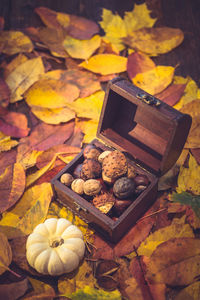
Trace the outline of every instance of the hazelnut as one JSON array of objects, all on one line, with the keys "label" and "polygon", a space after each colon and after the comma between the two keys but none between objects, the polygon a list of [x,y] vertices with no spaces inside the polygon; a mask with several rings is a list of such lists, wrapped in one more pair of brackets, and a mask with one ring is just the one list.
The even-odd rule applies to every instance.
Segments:
[{"label": "hazelnut", "polygon": [[127,161],[125,155],[119,151],[115,150],[108,154],[104,159],[102,165],[102,176],[103,180],[109,183],[113,183],[116,179],[126,174],[127,172]]},{"label": "hazelnut", "polygon": [[128,197],[132,195],[135,191],[135,184],[133,180],[129,178],[125,177],[121,177],[115,182],[113,188],[113,192],[116,197],[120,199],[123,199]]},{"label": "hazelnut", "polygon": [[95,197],[94,197],[93,201],[93,205],[97,208],[102,212],[106,214],[110,211],[113,206],[115,202],[115,198],[112,194],[108,193],[104,193],[99,195]]},{"label": "hazelnut", "polygon": [[62,183],[67,186],[70,186],[72,182],[74,179],[72,175],[68,173],[64,173],[61,177],[60,179],[61,183]]},{"label": "hazelnut", "polygon": [[74,178],[80,178],[81,174],[82,166],[82,164],[78,164],[74,170],[73,173]]},{"label": "hazelnut", "polygon": [[96,149],[96,146],[92,144],[87,145],[84,149],[83,152],[84,159],[85,158],[87,158],[87,156],[91,149]]},{"label": "hazelnut", "polygon": [[127,199],[127,200],[116,199],[116,200],[113,207],[113,212],[118,216],[119,216],[129,207],[132,202],[132,201]]},{"label": "hazelnut", "polygon": [[85,180],[80,179],[76,179],[72,182],[71,187],[71,189],[78,194],[82,195],[84,191],[83,189],[84,181]]},{"label": "hazelnut", "polygon": [[140,185],[145,186],[147,186],[149,184],[149,180],[147,176],[145,175],[140,174],[142,175],[137,175],[134,179],[134,180],[136,187]]},{"label": "hazelnut", "polygon": [[87,159],[85,160],[84,160],[81,171],[81,175],[80,177],[85,180],[99,178],[101,174],[101,164],[97,161],[93,159]]},{"label": "hazelnut", "polygon": [[97,148],[93,148],[91,149],[85,154],[85,158],[88,159],[93,159],[98,160],[99,155],[101,154],[100,150],[97,149]]},{"label": "hazelnut", "polygon": [[83,185],[83,189],[85,194],[89,196],[94,196],[98,194],[101,190],[102,187],[100,182],[98,180],[92,179],[88,179],[90,180],[85,181]]},{"label": "hazelnut", "polygon": [[101,164],[102,163],[105,157],[113,151],[108,150],[103,152],[99,155],[98,160]]},{"label": "hazelnut", "polygon": [[131,179],[136,177],[137,174],[134,166],[132,166],[129,162],[128,166],[127,177]]}]

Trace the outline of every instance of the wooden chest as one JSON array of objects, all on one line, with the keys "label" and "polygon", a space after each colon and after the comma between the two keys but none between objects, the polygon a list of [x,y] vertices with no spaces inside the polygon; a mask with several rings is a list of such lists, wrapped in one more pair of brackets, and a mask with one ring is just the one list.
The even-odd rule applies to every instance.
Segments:
[{"label": "wooden chest", "polygon": [[184,146],[191,124],[191,117],[178,111],[133,85],[129,82],[121,78],[117,78],[108,83],[97,132],[97,139],[90,143],[103,151],[108,150],[118,150],[126,155],[128,164],[132,165],[138,174],[146,176],[149,182],[148,186],[140,193],[135,196],[134,199],[121,215],[116,218],[112,216],[112,213],[107,215],[103,213],[91,203],[91,200],[84,196],[79,195],[59,181],[63,173],[68,173],[73,174],[76,167],[84,162],[83,151],[64,168],[52,179],[52,184],[55,192],[55,196],[59,202],[66,206],[90,225],[94,229],[104,237],[111,242],[117,242],[125,234],[153,203],[156,199],[158,179],[174,165],[180,154]]}]

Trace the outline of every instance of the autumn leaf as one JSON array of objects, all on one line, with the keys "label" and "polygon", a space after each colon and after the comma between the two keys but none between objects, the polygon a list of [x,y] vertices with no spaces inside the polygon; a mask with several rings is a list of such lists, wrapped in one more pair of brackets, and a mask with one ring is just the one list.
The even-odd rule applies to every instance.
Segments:
[{"label": "autumn leaf", "polygon": [[18,141],[14,140],[12,140],[10,136],[4,135],[1,131],[0,133],[0,152],[5,151],[7,151],[14,147],[18,145]]},{"label": "autumn leaf", "polygon": [[0,189],[1,193],[0,210],[1,213],[12,207],[19,199],[22,195],[24,191],[25,187],[25,173],[23,168],[19,163],[15,163],[15,164],[8,166],[5,170],[0,176]]},{"label": "autumn leaf", "polygon": [[180,108],[180,111],[183,113],[191,115],[192,118],[199,117],[200,115],[200,99],[196,99],[192,100],[193,101],[187,103]]},{"label": "autumn leaf", "polygon": [[175,218],[170,225],[163,228],[159,229],[153,233],[148,236],[145,241],[142,242],[137,250],[138,255],[141,255],[150,256],[157,247],[164,242],[170,240],[171,238],[188,237],[194,237],[194,235],[191,227],[187,224],[185,224],[185,216],[183,216],[180,220]]},{"label": "autumn leaf", "polygon": [[39,78],[44,72],[44,66],[41,57],[37,57],[37,58],[30,59],[26,61],[18,66],[10,73],[6,79],[6,82],[9,87],[11,91],[11,98],[10,102],[13,103],[22,99],[23,95],[30,86],[39,79]]},{"label": "autumn leaf", "polygon": [[0,30],[3,30],[4,28],[4,24],[5,22],[3,17],[0,17]]},{"label": "autumn leaf", "polygon": [[92,56],[87,62],[83,62],[78,66],[80,66],[91,71],[95,73],[99,73],[103,75],[106,75],[116,73],[120,73],[126,71],[127,59],[128,58],[112,54],[99,54]]},{"label": "autumn leaf", "polygon": [[183,32],[179,29],[166,27],[158,27],[154,28],[142,28],[133,32],[128,36],[122,39],[124,43],[128,45],[130,47],[138,51],[141,51],[152,56],[155,56],[161,54],[167,53],[173,49],[181,44],[184,38]]},{"label": "autumn leaf", "polygon": [[43,76],[43,78],[50,79],[55,79],[63,82],[64,85],[71,84],[75,85],[80,89],[80,93],[79,97],[83,98],[88,96],[101,89],[98,79],[96,75],[90,72],[86,71],[82,71],[78,69],[71,69],[69,70],[56,70],[48,72]]},{"label": "autumn leaf", "polygon": [[81,40],[75,39],[69,36],[66,36],[63,42],[63,45],[68,54],[72,57],[78,59],[88,59],[99,47],[101,43],[101,39],[99,35],[95,35],[89,40]]},{"label": "autumn leaf", "polygon": [[184,92],[186,85],[187,84],[172,84],[169,86],[164,90],[160,93],[155,95],[156,97],[169,105],[174,106],[181,98],[184,93]]},{"label": "autumn leaf", "polygon": [[93,94],[88,97],[82,98],[77,99],[77,100],[70,104],[70,108],[73,109],[76,113],[77,117],[82,118],[87,118],[99,121],[100,112],[101,114],[101,109],[103,104],[103,100],[105,96],[105,92],[103,91],[99,91]]},{"label": "autumn leaf", "polygon": [[9,266],[12,260],[12,251],[7,238],[1,231],[0,233],[0,245],[1,243],[0,252],[0,275],[4,273],[7,270],[9,270],[8,266]]},{"label": "autumn leaf", "polygon": [[194,157],[190,154],[189,159],[189,166],[187,167],[181,166],[180,168],[180,172],[179,172],[176,191],[179,193],[184,192],[191,192],[195,195],[199,195],[200,193],[200,167],[197,163]]},{"label": "autumn leaf", "polygon": [[13,72],[17,67],[28,60],[28,57],[22,53],[20,53],[15,57],[7,64],[6,65],[4,69],[4,78],[7,78],[9,74]]},{"label": "autumn leaf", "polygon": [[24,114],[10,111],[1,107],[0,108],[0,130],[6,135],[18,138],[22,137],[26,137],[28,134],[30,129],[28,127],[28,122],[27,118]]},{"label": "autumn leaf", "polygon": [[109,42],[115,46],[118,50],[119,51],[123,50],[125,48],[121,40],[121,38],[126,36],[127,34],[125,25],[123,19],[117,14],[113,14],[110,10],[103,8],[102,13],[102,21],[99,22],[99,23],[101,27],[104,31],[105,32],[105,36],[102,38],[107,42]]},{"label": "autumn leaf", "polygon": [[29,280],[33,288],[33,290],[24,297],[24,300],[39,299],[43,300],[41,299],[53,300],[56,296],[55,292],[52,286],[40,280],[34,279],[36,278],[29,277]]},{"label": "autumn leaf", "polygon": [[126,29],[127,35],[132,34],[132,32],[138,30],[142,28],[146,28],[153,27],[157,19],[150,16],[151,12],[148,8],[146,3],[145,3],[138,5],[135,2],[133,10],[129,12],[125,12],[124,21],[124,22]]},{"label": "autumn leaf", "polygon": [[163,243],[158,246],[151,256],[148,264],[147,265],[147,277],[151,282],[160,283],[164,283],[171,286],[178,286],[187,285],[193,283],[200,274],[199,263],[200,240],[193,238],[173,238],[168,241]]},{"label": "autumn leaf", "polygon": [[7,84],[4,80],[5,79],[0,78],[0,106],[5,107],[7,107],[9,103],[10,99],[10,95],[11,93],[9,88]]},{"label": "autumn leaf", "polygon": [[132,77],[132,82],[137,86],[145,91],[150,94],[154,95],[159,93],[165,89],[172,82],[174,74],[174,68],[170,66],[156,66],[156,67],[150,70],[143,73],[138,73],[133,79]]},{"label": "autumn leaf", "polygon": [[106,299],[115,300],[121,300],[121,298],[120,294],[118,290],[108,292],[101,289],[92,288],[88,286],[86,286],[82,289],[80,289],[70,295],[70,299],[74,300],[85,299],[83,298],[90,300],[96,299],[99,300],[108,300]]},{"label": "autumn leaf", "polygon": [[65,82],[53,79],[41,79],[31,86],[25,94],[25,99],[28,105],[32,107],[32,106],[36,106],[44,108],[55,109],[64,107],[66,104],[71,102],[78,98],[79,94],[79,89],[76,85],[68,83],[67,85]]},{"label": "autumn leaf", "polygon": [[53,109],[34,106],[31,109],[31,110],[36,117],[44,122],[48,124],[58,124],[67,122],[75,118],[75,112],[73,111],[69,108],[65,107],[57,108],[53,108]]},{"label": "autumn leaf", "polygon": [[156,66],[152,59],[150,57],[142,53],[138,52],[134,52],[128,56],[127,67],[127,71],[128,75],[131,80],[139,73],[143,73],[150,70],[155,68]]},{"label": "autumn leaf", "polygon": [[17,151],[16,149],[11,149],[11,150],[4,152],[0,152],[0,174],[2,174],[9,165],[13,165],[16,161]]},{"label": "autumn leaf", "polygon": [[192,194],[185,192],[181,192],[183,193],[173,193],[172,196],[172,202],[173,200],[176,204],[177,202],[182,204],[191,206],[193,210],[199,218],[200,220],[200,196],[193,196]]},{"label": "autumn leaf", "polygon": [[2,298],[2,299],[11,300],[18,299],[24,296],[24,295],[28,290],[30,287],[29,279],[25,278],[19,281],[13,282],[6,284],[1,284],[0,287],[0,294]]},{"label": "autumn leaf", "polygon": [[31,52],[33,49],[33,45],[30,39],[20,31],[14,31],[10,30],[12,31],[0,31],[0,52],[10,55],[16,54],[22,52]]},{"label": "autumn leaf", "polygon": [[96,138],[97,129],[98,125],[98,121],[96,120],[90,120],[78,119],[77,118],[76,123],[77,128],[81,129],[81,130],[84,134],[83,143],[89,143],[94,139]]},{"label": "autumn leaf", "polygon": [[200,282],[198,281],[196,282],[195,282],[188,286],[184,288],[175,296],[174,300],[191,299],[196,300],[200,299],[199,298]]}]

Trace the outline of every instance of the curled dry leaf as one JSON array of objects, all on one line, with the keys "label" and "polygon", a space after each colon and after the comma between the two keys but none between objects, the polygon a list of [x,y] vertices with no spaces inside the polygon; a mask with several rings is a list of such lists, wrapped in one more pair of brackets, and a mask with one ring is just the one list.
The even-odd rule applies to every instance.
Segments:
[{"label": "curled dry leaf", "polygon": [[18,141],[14,140],[12,140],[10,136],[4,135],[1,131],[0,133],[0,152],[5,151],[7,151],[14,147],[18,145]]},{"label": "curled dry leaf", "polygon": [[44,66],[41,57],[37,57],[37,58],[30,59],[17,66],[8,76],[6,79],[6,82],[9,87],[11,91],[11,97],[10,102],[13,103],[17,101],[21,100],[23,95],[29,87],[37,81],[42,74],[44,74]]},{"label": "curled dry leaf", "polygon": [[91,71],[95,73],[98,73],[103,75],[107,75],[115,73],[120,73],[126,71],[127,63],[127,58],[125,57],[120,56],[112,54],[99,54],[92,56],[87,62],[83,62],[78,66],[80,66]]},{"label": "curled dry leaf", "polygon": [[158,246],[151,256],[149,261],[147,264],[147,277],[151,282],[158,283],[163,283],[167,284],[171,286],[181,286],[190,284],[195,281],[198,276],[200,276],[199,260],[200,252],[200,240],[193,238],[173,238],[168,241],[163,243]]},{"label": "curled dry leaf", "polygon": [[0,275],[6,271],[7,269],[8,271],[8,266],[9,266],[12,260],[12,251],[10,245],[6,236],[1,232],[0,233],[0,245],[1,243],[0,252]]},{"label": "curled dry leaf", "polygon": [[0,210],[1,213],[12,207],[19,199],[22,195],[24,191],[25,187],[25,173],[23,168],[19,163],[15,163],[15,164],[8,166],[5,170],[0,176],[0,189],[1,193]]},{"label": "curled dry leaf", "polygon": [[31,52],[33,49],[33,45],[30,39],[20,31],[0,31],[0,52],[10,55],[16,54],[22,52]]},{"label": "curled dry leaf", "polygon": [[162,91],[172,82],[174,74],[174,68],[170,66],[156,66],[156,67],[148,71],[142,73],[138,73],[133,79],[132,77],[132,82],[137,86],[144,90],[150,94],[154,95],[161,92]]},{"label": "curled dry leaf", "polygon": [[184,34],[183,33],[180,29],[165,27],[157,27],[155,28],[142,28],[138,30],[131,33],[132,34],[128,36],[124,38],[123,37],[123,42],[133,49],[138,50],[151,55],[157,55],[166,53],[170,51],[181,44],[184,38]]},{"label": "curled dry leaf", "polygon": [[5,107],[7,107],[9,103],[10,99],[10,97],[11,93],[9,88],[7,84],[4,80],[5,79],[0,78],[0,106]]},{"label": "curled dry leaf", "polygon": [[101,37],[98,35],[96,35],[91,38],[92,39],[87,40],[83,40],[75,39],[69,36],[66,36],[63,42],[63,45],[68,54],[73,58],[80,59],[88,59],[99,47],[101,43]]},{"label": "curled dry leaf", "polygon": [[28,121],[25,115],[24,114],[10,111],[1,107],[0,108],[0,130],[6,135],[18,138],[26,137],[28,134],[30,129],[28,127]]}]

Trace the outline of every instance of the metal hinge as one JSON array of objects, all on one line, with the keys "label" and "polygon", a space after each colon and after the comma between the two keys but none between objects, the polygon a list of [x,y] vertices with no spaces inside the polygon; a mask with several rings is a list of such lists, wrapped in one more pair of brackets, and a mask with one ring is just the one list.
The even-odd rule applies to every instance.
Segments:
[{"label": "metal hinge", "polygon": [[152,96],[145,93],[138,93],[136,96],[136,97],[144,102],[149,105],[153,105],[158,106],[162,103],[160,101]]}]

